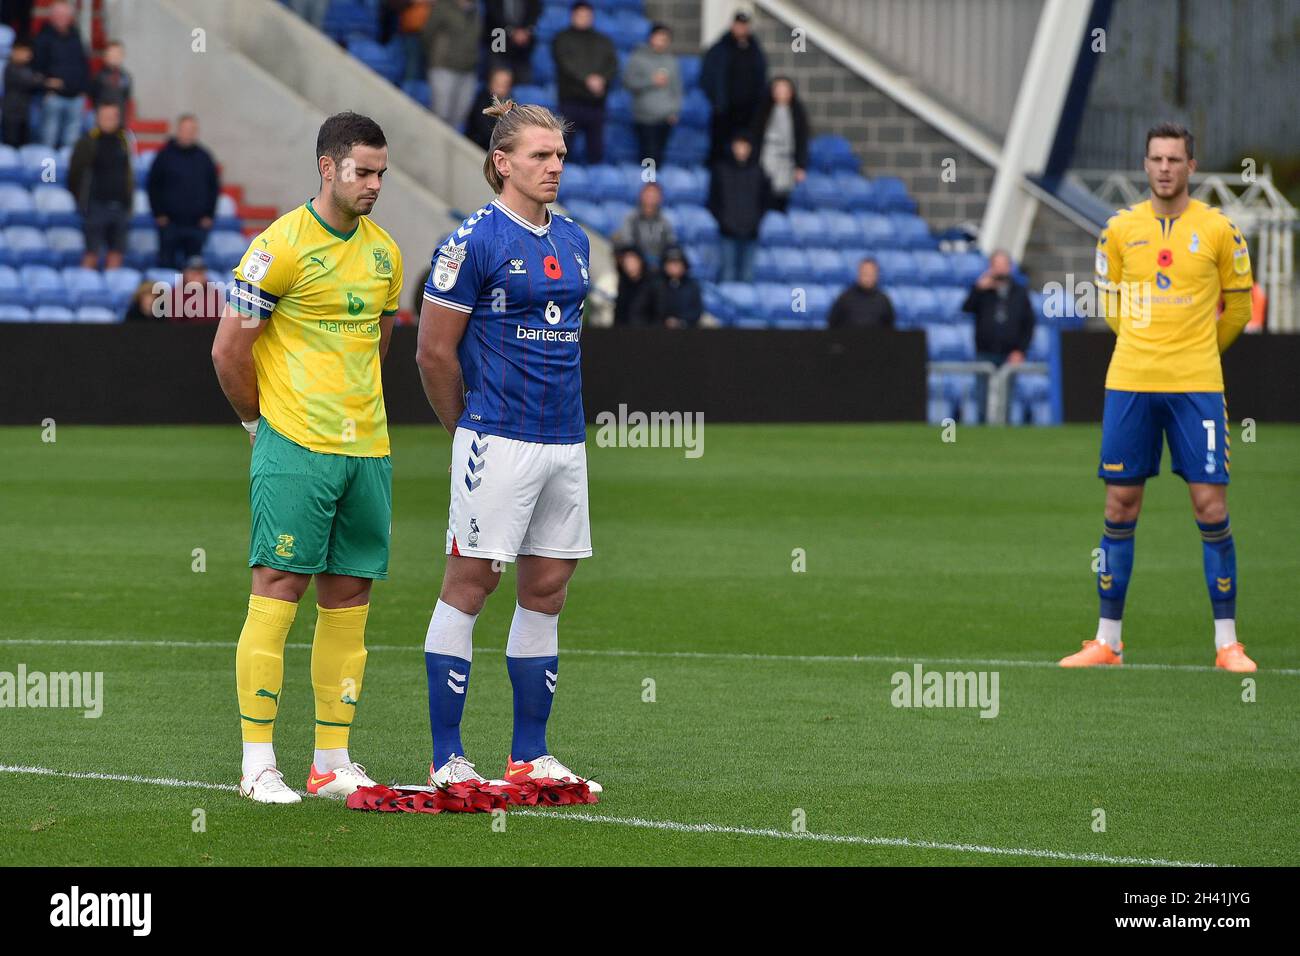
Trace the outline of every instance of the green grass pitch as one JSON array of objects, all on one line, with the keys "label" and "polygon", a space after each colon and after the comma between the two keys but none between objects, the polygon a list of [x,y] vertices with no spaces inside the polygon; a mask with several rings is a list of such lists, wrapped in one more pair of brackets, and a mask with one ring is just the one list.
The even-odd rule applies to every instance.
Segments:
[{"label": "green grass pitch", "polygon": [[[927,426],[706,426],[704,456],[691,461],[678,449],[589,448],[595,557],[579,567],[561,623],[561,679],[549,739],[560,758],[605,783],[600,805],[511,814],[500,832],[489,815],[363,814],[322,799],[288,807],[256,806],[234,794],[240,749],[232,661],[247,594],[247,444],[240,428],[61,428],[50,445],[37,427],[0,429],[0,579],[0,670],[103,671],[105,704],[98,720],[63,709],[0,709],[0,864],[793,864],[988,865],[1152,860],[1220,864],[1300,864],[1294,795],[1300,790],[1300,646],[1300,428],[1263,424],[1253,444],[1234,434],[1231,512],[1240,563],[1239,633],[1261,667],[1250,702],[1241,677],[1216,671],[1199,544],[1182,481],[1167,472],[1149,485],[1124,631],[1128,668],[1103,672],[1064,671],[1050,664],[1093,634],[1097,609],[1090,561],[1101,527],[1102,486],[1094,476],[1099,428],[959,429],[954,444]],[[443,568],[448,438],[433,427],[394,429],[395,508],[391,578],[375,588],[367,638],[372,648],[351,749],[378,780],[422,783],[429,748],[422,641]],[[510,700],[503,650],[513,604],[510,572],[480,618],[464,741],[480,770],[499,775],[509,744]],[[288,780],[303,787],[312,747],[308,651],[315,616],[310,591],[291,634],[276,746]],[[919,661],[928,669],[998,673],[999,716],[982,720],[974,710],[894,708],[891,675]],[[206,571],[192,571],[194,548],[205,550]],[[792,571],[794,549],[805,549],[806,571]]]}]

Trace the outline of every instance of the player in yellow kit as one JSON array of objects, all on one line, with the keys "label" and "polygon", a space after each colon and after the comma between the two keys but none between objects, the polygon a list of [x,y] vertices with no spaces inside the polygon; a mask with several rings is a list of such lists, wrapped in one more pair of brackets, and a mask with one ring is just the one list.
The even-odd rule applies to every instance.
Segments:
[{"label": "player in yellow kit", "polygon": [[1148,131],[1145,164],[1151,198],[1114,214],[1099,237],[1095,269],[1108,323],[1118,336],[1107,375],[1099,476],[1106,481],[1105,527],[1101,542],[1102,562],[1097,574],[1100,614],[1097,636],[1059,663],[1068,667],[1122,664],[1121,619],[1134,556],[1134,537],[1146,479],[1159,473],[1162,436],[1169,442],[1172,470],[1186,481],[1203,543],[1203,564],[1215,622],[1216,667],[1247,673],[1257,668],[1237,639],[1235,623],[1237,572],[1226,499],[1230,453],[1227,410],[1219,355],[1240,335],[1250,316],[1251,266],[1244,236],[1221,211],[1189,197],[1188,182],[1195,167],[1192,136],[1184,127],[1164,123]]},{"label": "player in yellow kit", "polygon": [[277,768],[271,737],[282,691],[284,645],[299,602],[313,576],[316,580],[317,618],[310,666],[316,706],[315,754],[306,787],[312,795],[343,797],[374,782],[348,754],[349,729],[359,700],[366,657],[364,635],[372,580],[386,578],[391,522],[391,468],[381,373],[402,286],[402,260],[394,240],[370,219],[387,165],[387,145],[380,127],[367,117],[343,112],[324,121],[315,147],[322,188],[314,198],[282,216],[254,240],[234,272],[237,280],[216,336],[212,354],[221,385],[254,444],[250,470],[252,591],[236,655],[236,677],[244,753],[240,790],[263,804],[300,802]]}]

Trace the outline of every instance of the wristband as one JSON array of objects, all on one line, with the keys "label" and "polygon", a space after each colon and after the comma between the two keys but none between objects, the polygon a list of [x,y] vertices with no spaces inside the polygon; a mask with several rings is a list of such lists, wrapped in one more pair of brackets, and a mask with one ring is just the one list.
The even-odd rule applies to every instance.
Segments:
[{"label": "wristband", "polygon": [[246,431],[251,435],[255,435],[258,429],[260,422],[260,418],[249,422],[241,422],[241,424]]}]

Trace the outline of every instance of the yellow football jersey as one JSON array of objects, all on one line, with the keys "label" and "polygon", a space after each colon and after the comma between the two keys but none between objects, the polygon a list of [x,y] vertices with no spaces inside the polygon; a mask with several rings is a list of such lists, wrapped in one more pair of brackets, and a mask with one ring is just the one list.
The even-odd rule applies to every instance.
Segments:
[{"label": "yellow football jersey", "polygon": [[397,313],[403,277],[400,250],[387,232],[363,215],[351,234],[338,233],[319,217],[309,201],[279,218],[254,240],[234,272],[238,282],[230,294],[230,305],[242,313],[269,321],[253,347],[261,414],[283,436],[313,451],[361,457],[381,457],[390,454],[380,363],[380,317]]},{"label": "yellow football jersey", "polygon": [[1109,306],[1112,319],[1119,304],[1116,342],[1106,379],[1105,388],[1139,392],[1222,392],[1223,386],[1219,347],[1216,337],[1217,311],[1221,296],[1248,295],[1254,283],[1245,238],[1221,210],[1193,199],[1181,215],[1172,218],[1155,216],[1149,200],[1116,212],[1100,235],[1096,251],[1097,284]]}]

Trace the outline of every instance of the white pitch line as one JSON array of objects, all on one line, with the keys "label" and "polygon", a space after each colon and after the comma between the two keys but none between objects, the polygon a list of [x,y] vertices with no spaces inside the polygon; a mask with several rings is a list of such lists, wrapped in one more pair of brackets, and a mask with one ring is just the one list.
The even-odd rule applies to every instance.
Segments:
[{"label": "white pitch line", "polygon": [[[999,667],[1058,668],[1057,661],[1051,660],[899,656],[893,655],[793,655],[726,652],[705,652],[604,649],[561,647],[563,654],[579,656],[748,661],[752,662],[819,663],[950,664],[962,666]],[[234,649],[236,642],[154,640],[36,639],[0,639],[0,646],[121,646],[211,649]],[[1139,663],[1125,663],[1119,670],[1174,671],[1205,673],[1220,672],[1219,668],[1209,665]],[[406,652],[423,651],[421,643],[406,645],[369,644],[366,650],[384,652]],[[1265,668],[1260,673],[1300,677],[1300,668]],[[475,653],[501,654],[505,648],[475,646]],[[311,650],[310,643],[286,643],[285,648],[296,650]]]},{"label": "white pitch line", "polygon": [[[682,833],[710,835],[728,835],[847,845],[933,850],[1087,863],[1173,867],[1215,867],[1219,864],[1026,848],[1011,848],[959,843],[950,843],[894,837],[879,837],[786,831],[705,823],[687,823],[632,817],[610,817],[577,810],[566,811],[528,808],[512,808],[509,814],[584,823],[615,825]],[[142,784],[179,788],[188,788],[238,792],[234,785],[132,775],[81,771],[66,771],[34,766],[0,765],[0,773],[9,773]]]}]

